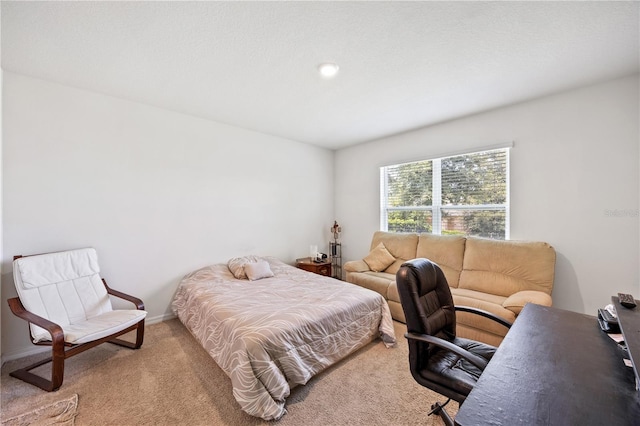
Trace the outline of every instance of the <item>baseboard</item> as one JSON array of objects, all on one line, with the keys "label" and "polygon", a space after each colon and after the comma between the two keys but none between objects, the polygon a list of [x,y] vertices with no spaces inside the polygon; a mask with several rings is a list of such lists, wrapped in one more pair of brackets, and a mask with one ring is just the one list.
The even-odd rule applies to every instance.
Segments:
[{"label": "baseboard", "polygon": [[145,320],[145,324],[148,325],[170,320],[176,318],[176,315],[172,313],[165,313],[165,314],[152,317],[147,317]]},{"label": "baseboard", "polygon": [[[44,354],[51,351],[50,347],[46,346],[31,346],[29,347],[23,348],[10,352],[2,354],[0,358],[0,365],[2,365],[6,362],[37,354]],[[166,313],[166,314],[145,318],[145,325],[151,325],[176,318],[176,315],[171,313]]]},{"label": "baseboard", "polygon": [[45,354],[52,351],[50,347],[38,346],[32,346],[27,348],[23,348],[16,351],[7,353],[3,353],[1,358],[2,366],[6,362],[11,361],[25,357],[33,355],[41,354]]}]

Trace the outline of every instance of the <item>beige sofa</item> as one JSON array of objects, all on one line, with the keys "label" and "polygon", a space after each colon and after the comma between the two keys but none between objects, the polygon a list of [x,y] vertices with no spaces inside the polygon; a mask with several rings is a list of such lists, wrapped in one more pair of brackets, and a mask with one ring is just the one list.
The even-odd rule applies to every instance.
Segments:
[{"label": "beige sofa", "polygon": [[[444,272],[451,290],[455,304],[474,307],[488,311],[513,322],[527,302],[551,306],[556,254],[553,247],[543,242],[510,241],[492,240],[472,237],[444,236],[429,234],[403,234],[378,231],[374,233],[371,245],[371,252],[364,259],[346,262],[344,266],[347,281],[378,292],[387,299],[393,318],[405,322],[404,316],[395,282],[395,275],[403,262],[416,258],[426,258],[438,264]],[[483,317],[463,312],[457,312],[457,335],[498,346],[507,331],[504,327]]]}]

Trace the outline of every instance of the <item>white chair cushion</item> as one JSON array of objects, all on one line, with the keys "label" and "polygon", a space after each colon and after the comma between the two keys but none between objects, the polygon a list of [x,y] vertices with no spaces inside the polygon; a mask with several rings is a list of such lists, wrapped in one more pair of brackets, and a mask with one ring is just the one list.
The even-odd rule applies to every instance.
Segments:
[{"label": "white chair cushion", "polygon": [[[99,327],[103,327],[105,336],[136,323],[131,316],[109,315],[106,321],[89,321],[113,311],[111,303],[105,287],[101,280],[96,250],[92,248],[85,248],[76,250],[25,257],[17,259],[13,262],[14,282],[20,299],[26,310],[47,319],[74,333],[73,341],[77,341],[85,336],[100,334]],[[34,342],[51,339],[50,334],[42,328],[31,324],[31,332]],[[131,314],[140,319],[140,312],[146,315],[145,311],[132,310]],[[116,321],[121,321],[121,325],[116,325]]]},{"label": "white chair cushion", "polygon": [[24,257],[15,260],[14,265],[18,267],[19,273],[17,277],[22,287],[26,289],[30,289],[57,283],[62,282],[71,281],[78,278],[96,275],[100,272],[96,251],[91,247],[82,249]]},{"label": "white chair cushion", "polygon": [[68,325],[63,327],[65,341],[72,344],[80,344],[99,339],[108,336],[135,324],[146,317],[147,311],[133,310],[114,310],[92,318],[82,322]]}]

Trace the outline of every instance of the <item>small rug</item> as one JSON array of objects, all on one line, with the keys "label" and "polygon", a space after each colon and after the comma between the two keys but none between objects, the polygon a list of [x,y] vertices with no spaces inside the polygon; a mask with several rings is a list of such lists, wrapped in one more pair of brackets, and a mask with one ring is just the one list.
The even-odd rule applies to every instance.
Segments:
[{"label": "small rug", "polygon": [[78,395],[74,394],[73,396],[54,403],[43,406],[23,414],[13,417],[2,422],[0,426],[45,426],[50,425],[73,426],[75,423],[75,419],[77,412]]}]

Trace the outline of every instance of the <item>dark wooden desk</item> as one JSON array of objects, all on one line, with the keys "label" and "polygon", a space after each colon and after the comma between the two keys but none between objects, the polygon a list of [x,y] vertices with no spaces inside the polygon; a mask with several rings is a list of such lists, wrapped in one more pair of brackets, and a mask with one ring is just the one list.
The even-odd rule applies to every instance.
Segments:
[{"label": "dark wooden desk", "polygon": [[623,358],[627,355],[616,343],[600,330],[595,317],[528,303],[522,311],[456,416],[455,424],[460,426],[479,425],[640,425],[640,394],[635,389],[635,377],[632,368],[624,366]]},{"label": "dark wooden desk", "polygon": [[629,357],[633,362],[633,367],[636,379],[636,382],[640,384],[640,311],[640,307],[637,306],[631,309],[623,307],[620,303],[618,296],[613,296],[612,301],[618,317],[620,327],[629,351]]}]

